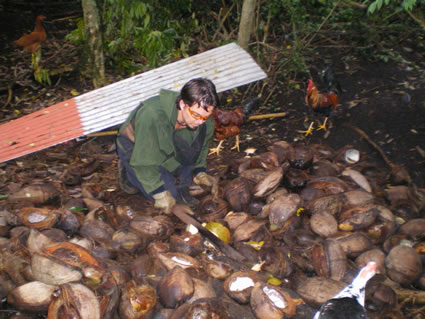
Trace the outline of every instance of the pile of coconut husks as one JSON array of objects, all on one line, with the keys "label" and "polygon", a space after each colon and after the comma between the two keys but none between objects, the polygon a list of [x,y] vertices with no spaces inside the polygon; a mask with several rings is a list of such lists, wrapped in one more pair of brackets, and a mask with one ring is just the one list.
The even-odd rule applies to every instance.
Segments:
[{"label": "pile of coconut husks", "polygon": [[308,146],[278,141],[269,146],[267,152],[237,159],[212,172],[220,179],[219,198],[212,198],[208,189],[191,188],[192,195],[199,199],[199,204],[192,208],[178,204],[170,216],[161,214],[140,195],[128,195],[119,190],[116,169],[117,156],[94,144],[75,142],[9,162],[0,166],[0,289],[2,302],[0,311],[2,318],[123,318],[257,318],[261,319],[288,318],[312,318],[318,307],[347,285],[363,265],[372,260],[378,264],[378,274],[368,282],[366,290],[366,307],[370,318],[424,318],[425,296],[425,220],[424,215],[425,189],[414,186],[404,168],[391,164],[382,169],[351,145],[335,151],[323,145]]}]

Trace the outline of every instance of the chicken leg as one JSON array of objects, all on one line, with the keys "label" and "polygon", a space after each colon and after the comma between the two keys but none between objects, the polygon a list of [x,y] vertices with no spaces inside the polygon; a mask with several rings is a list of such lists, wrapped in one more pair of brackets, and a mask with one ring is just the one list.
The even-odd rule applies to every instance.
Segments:
[{"label": "chicken leg", "polygon": [[313,134],[314,122],[311,122],[311,123],[308,129],[303,131],[297,131],[301,133],[305,133],[305,136],[311,135]]},{"label": "chicken leg", "polygon": [[215,148],[211,148],[209,153],[207,154],[209,155],[213,154],[217,154],[217,156],[218,156],[222,148],[222,143],[223,145],[224,140],[220,140],[219,144]]},{"label": "chicken leg", "polygon": [[240,139],[239,134],[235,136],[236,139],[235,144],[231,149],[231,150],[236,149],[237,149],[238,152],[240,152]]},{"label": "chicken leg", "polygon": [[316,129],[318,130],[323,130],[321,129],[326,130],[327,130],[326,126],[328,119],[328,117],[326,117],[323,123],[324,124],[318,125],[320,126]]}]

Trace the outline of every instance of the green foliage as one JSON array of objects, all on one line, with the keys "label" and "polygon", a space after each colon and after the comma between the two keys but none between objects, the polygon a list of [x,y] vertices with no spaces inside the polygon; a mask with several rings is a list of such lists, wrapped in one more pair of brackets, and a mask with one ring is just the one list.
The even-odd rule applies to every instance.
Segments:
[{"label": "green foliage", "polygon": [[[257,60],[265,65],[270,65],[270,57],[274,58],[271,72],[276,72],[283,82],[295,84],[298,78],[303,77],[312,69],[312,61],[328,62],[326,56],[317,56],[317,48],[330,47],[350,47],[349,55],[361,55],[369,59],[396,60],[396,55],[390,52],[390,48],[398,46],[397,36],[402,33],[415,34],[406,18],[412,9],[421,18],[419,10],[425,4],[425,0],[366,0],[366,2],[339,0],[270,0],[257,2],[259,6],[256,11],[255,22],[256,29],[249,48]],[[159,66],[196,53],[198,48],[215,47],[236,40],[241,14],[243,0],[228,1],[218,0],[145,0],[104,0],[101,10],[105,53],[107,66],[129,73],[139,72]],[[80,44],[84,43],[84,26],[81,18],[76,29],[67,37]]]},{"label": "green foliage", "polygon": [[40,66],[41,58],[41,47],[39,47],[39,48],[36,52],[32,54],[32,65],[34,77],[36,81],[42,84],[45,83],[49,85],[51,85],[50,75],[49,74],[48,70],[43,68]]},{"label": "green foliage", "polygon": [[[387,6],[391,4],[389,3],[398,4],[399,2],[395,0],[375,0],[369,5],[368,10],[368,14],[372,14],[376,11],[382,10],[381,9],[384,4],[385,5]],[[403,0],[400,5],[401,8],[405,10],[412,10],[415,5],[417,4],[417,0]]]},{"label": "green foliage", "polygon": [[74,43],[81,46],[82,45],[83,45],[85,41],[84,22],[83,18],[78,18],[77,21],[77,29],[76,29],[70,33],[65,36],[65,39]]},{"label": "green foliage", "polygon": [[[104,38],[104,50],[107,62],[110,66],[129,72],[136,72],[148,68],[156,67],[172,60],[189,55],[191,45],[194,41],[191,35],[199,30],[196,14],[191,12],[192,0],[168,0],[159,2],[154,0],[145,1],[125,0],[105,0],[101,12],[103,22]],[[77,29],[67,36],[67,39],[80,45],[84,44],[85,39],[83,18],[78,21]]]}]

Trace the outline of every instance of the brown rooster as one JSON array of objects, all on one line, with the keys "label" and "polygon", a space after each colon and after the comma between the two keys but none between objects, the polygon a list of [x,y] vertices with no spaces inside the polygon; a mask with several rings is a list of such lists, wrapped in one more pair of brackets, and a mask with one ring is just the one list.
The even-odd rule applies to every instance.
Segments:
[{"label": "brown rooster", "polygon": [[[341,93],[341,88],[339,83],[336,79],[330,67],[328,67],[320,73],[321,77],[323,83],[326,88],[326,92],[320,92],[312,79],[308,79],[307,93],[305,98],[306,104],[312,108],[314,112],[323,113],[326,117],[323,124],[319,125],[318,130],[326,130],[326,125],[331,112],[337,108],[339,100],[339,96]],[[314,122],[311,122],[310,126],[306,131],[302,131],[306,136],[312,133]]]},{"label": "brown rooster", "polygon": [[29,34],[25,35],[24,35],[17,40],[14,41],[15,44],[22,47],[26,50],[34,54],[39,50],[40,44],[46,40],[46,33],[41,21],[46,18],[45,17],[45,16],[40,15],[36,17],[34,31]]},{"label": "brown rooster", "polygon": [[225,138],[233,136],[236,136],[236,140],[235,145],[230,149],[236,149],[240,152],[239,145],[239,139],[240,127],[245,121],[248,117],[259,105],[259,98],[253,98],[246,101],[240,106],[234,109],[229,111],[223,110],[219,108],[215,108],[213,115],[214,119],[215,129],[215,137],[220,141],[217,147],[211,149],[209,154],[215,154],[219,155]]}]

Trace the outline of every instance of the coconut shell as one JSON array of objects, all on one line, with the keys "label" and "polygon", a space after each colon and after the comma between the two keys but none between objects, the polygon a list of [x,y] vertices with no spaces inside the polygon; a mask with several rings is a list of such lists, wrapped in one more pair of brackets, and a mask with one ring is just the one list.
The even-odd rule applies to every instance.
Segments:
[{"label": "coconut shell", "polygon": [[318,277],[313,277],[309,278],[306,278],[302,283],[297,285],[296,291],[302,298],[305,301],[313,307],[317,308],[337,294],[340,291],[347,285],[343,282],[335,280],[330,278]]},{"label": "coconut shell", "polygon": [[255,272],[251,271],[239,271],[234,273],[227,278],[224,283],[224,289],[227,294],[233,299],[242,304],[249,303],[252,290],[257,282],[259,282],[260,278]]},{"label": "coconut shell", "polygon": [[338,229],[338,225],[336,220],[333,215],[330,214],[326,212],[320,212],[313,214],[310,219],[310,225],[313,232],[320,236],[324,238],[326,238],[333,235],[337,233]]},{"label": "coconut shell", "polygon": [[250,166],[253,168],[263,168],[266,170],[272,170],[277,167],[279,166],[279,162],[277,154],[273,152],[265,152],[258,155],[253,156],[250,160]]},{"label": "coconut shell", "polygon": [[128,223],[132,220],[137,216],[137,212],[130,206],[126,205],[117,205],[115,209],[116,214],[118,219],[123,223]]},{"label": "coconut shell", "polygon": [[77,214],[74,214],[70,211],[65,209],[61,209],[60,211],[59,209],[60,217],[58,223],[57,222],[56,227],[64,231],[68,234],[72,234],[76,233],[79,229],[81,225],[79,220],[76,215]]},{"label": "coconut shell", "polygon": [[247,208],[251,200],[252,195],[251,192],[252,187],[250,181],[242,177],[237,177],[229,182],[224,189],[224,196],[227,201],[230,205],[233,210],[237,212],[246,211]]},{"label": "coconut shell", "polygon": [[356,266],[360,269],[364,267],[369,261],[374,261],[377,265],[377,272],[383,274],[385,273],[385,254],[382,250],[378,248],[373,248],[375,249],[368,250],[359,255],[355,260]]},{"label": "coconut shell", "polygon": [[371,248],[372,244],[371,240],[364,234],[359,232],[353,233],[346,233],[338,234],[333,237],[341,246],[349,258],[350,257],[355,258],[363,252]]},{"label": "coconut shell", "polygon": [[351,190],[344,193],[344,198],[345,206],[346,208],[358,206],[364,206],[370,204],[374,202],[375,198],[372,194],[366,191],[360,190]]},{"label": "coconut shell", "polygon": [[323,159],[314,163],[311,169],[311,175],[316,177],[333,176],[337,176],[340,170],[338,166],[327,160]]},{"label": "coconut shell", "polygon": [[47,229],[53,227],[57,222],[59,218],[58,212],[45,208],[26,207],[21,209],[18,213],[18,215],[22,223],[26,226],[37,229]]},{"label": "coconut shell", "polygon": [[12,304],[21,311],[40,312],[46,312],[53,297],[53,293],[58,287],[53,285],[49,285],[39,281],[33,281],[17,287],[10,292],[7,298],[8,303]]},{"label": "coconut shell", "polygon": [[312,187],[323,191],[327,194],[334,194],[343,193],[349,190],[348,186],[345,182],[338,178],[336,177],[326,176],[324,177],[319,177],[311,179],[307,184],[308,187]]},{"label": "coconut shell", "polygon": [[285,173],[283,180],[286,187],[294,191],[301,189],[306,185],[309,178],[309,177],[306,171],[298,169],[293,168],[289,168]]},{"label": "coconut shell", "polygon": [[9,195],[8,197],[9,201],[18,202],[25,201],[30,202],[34,204],[44,204],[56,200],[60,194],[58,190],[51,184],[40,184],[38,185],[31,185],[23,187],[22,189],[16,192]]},{"label": "coconut shell", "polygon": [[[175,310],[170,317],[166,318],[173,319],[198,319],[202,318],[211,319],[215,318],[224,319],[235,318],[230,316],[222,304],[222,300],[219,298],[207,298],[205,299],[200,299],[191,304],[188,303],[184,304]],[[242,317],[248,319],[253,319],[244,316]],[[240,311],[238,314],[241,315]]]},{"label": "coconut shell", "polygon": [[296,213],[298,208],[302,205],[300,195],[293,193],[279,197],[270,204],[266,205],[262,211],[268,211],[269,220],[271,225],[275,225],[278,227],[280,226]]},{"label": "coconut shell", "polygon": [[158,252],[157,256],[159,260],[169,271],[171,270],[177,266],[181,267],[182,269],[193,268],[199,269],[200,268],[200,264],[195,258],[191,257],[188,255],[176,252],[170,252],[166,253]]},{"label": "coconut shell", "polygon": [[216,294],[214,290],[211,286],[211,285],[204,281],[196,278],[192,278],[192,279],[194,286],[194,292],[191,298],[186,301],[191,304],[192,303],[196,302],[198,300],[208,298],[215,298]]},{"label": "coconut shell", "polygon": [[114,230],[110,225],[105,222],[101,220],[86,220],[82,225],[79,231],[80,234],[84,237],[94,241],[100,244],[109,244],[112,239],[113,234]]},{"label": "coconut shell", "polygon": [[369,192],[370,194],[372,191],[372,189],[368,181],[365,176],[358,171],[353,169],[346,169],[348,170],[344,170],[341,175],[349,177],[353,181],[365,191]]},{"label": "coconut shell", "polygon": [[277,141],[279,142],[274,142],[270,147],[269,145],[269,150],[277,155],[279,163],[283,163],[284,161],[288,160],[291,150],[293,147],[291,144],[285,141]]},{"label": "coconut shell", "polygon": [[9,232],[10,227],[8,224],[7,220],[7,216],[8,212],[6,211],[0,211],[0,236],[6,236]]},{"label": "coconut shell", "polygon": [[176,266],[171,270],[163,277],[161,281],[158,289],[161,302],[165,307],[170,308],[175,308],[180,305],[187,300],[193,295],[194,291],[194,285],[192,280],[190,276],[182,267]]},{"label": "coconut shell", "polygon": [[280,319],[284,317],[291,317],[295,315],[296,311],[296,305],[294,301],[288,293],[278,287],[268,284],[257,282],[252,290],[250,300],[250,304],[253,311],[258,319]]},{"label": "coconut shell", "polygon": [[193,234],[187,231],[185,231],[180,234],[173,234],[170,238],[170,249],[175,252],[177,252],[188,255],[194,257],[198,255],[202,252],[202,240],[201,236],[199,232]]},{"label": "coconut shell", "polygon": [[27,243],[28,250],[32,253],[39,252],[41,252],[43,248],[50,245],[54,243],[54,241],[42,233],[34,229],[31,229],[30,235],[29,235]]},{"label": "coconut shell", "polygon": [[139,255],[131,264],[130,267],[131,278],[138,284],[142,284],[148,282],[155,287],[156,287],[160,279],[166,274],[167,270],[160,262],[157,258],[152,258],[146,254]]},{"label": "coconut shell", "polygon": [[32,254],[31,266],[32,272],[35,279],[49,285],[59,285],[71,282],[78,281],[82,279],[83,275],[81,271],[70,266],[64,263],[57,260],[52,259],[38,253]]},{"label": "coconut shell", "polygon": [[265,197],[274,192],[280,184],[281,181],[283,177],[283,169],[282,167],[278,167],[269,172],[265,178],[256,184],[256,185],[253,192],[254,193],[254,197],[261,198],[261,197]]},{"label": "coconut shell", "polygon": [[366,205],[368,206],[355,207],[344,211],[339,215],[338,220],[339,225],[338,228],[342,231],[354,231],[366,228],[370,226],[374,223],[377,216],[379,212],[375,205]]},{"label": "coconut shell", "polygon": [[407,246],[402,245],[398,245],[391,249],[385,259],[385,265],[387,272],[388,276],[393,280],[399,283],[404,284],[409,284],[414,282],[421,275],[422,271],[422,263],[420,258],[415,249]]},{"label": "coconut shell", "polygon": [[261,248],[259,251],[260,260],[265,262],[260,269],[272,275],[277,278],[288,278],[292,272],[294,268],[291,259],[283,251],[276,247],[270,248]]},{"label": "coconut shell", "polygon": [[418,218],[410,220],[401,226],[399,230],[400,233],[407,234],[414,240],[420,240],[425,238],[425,219],[423,218]]},{"label": "coconut shell", "polygon": [[299,144],[295,145],[293,145],[293,147],[289,149],[289,155],[288,159],[290,164],[293,168],[300,169],[305,169],[311,166],[311,165],[313,161],[313,155],[314,153],[311,147]]},{"label": "coconut shell", "polygon": [[217,261],[213,259],[203,255],[202,260],[202,264],[205,271],[207,272],[208,276],[217,279],[224,279],[228,277],[233,271],[233,269],[230,265],[220,261]]},{"label": "coconut shell", "polygon": [[245,223],[251,218],[248,214],[243,212],[237,213],[231,212],[225,216],[224,220],[227,224],[230,230],[234,230],[235,229],[239,226]]},{"label": "coconut shell", "polygon": [[239,176],[245,178],[255,184],[259,183],[260,182],[266,178],[270,173],[263,168],[251,168],[253,169],[248,169],[240,173]]},{"label": "coconut shell", "polygon": [[336,241],[330,240],[325,240],[324,242],[318,243],[313,246],[312,253],[312,259],[315,270],[317,275],[328,278],[341,281],[344,277],[345,272],[347,268],[347,259],[346,254],[343,250],[341,246]]},{"label": "coconut shell", "polygon": [[306,203],[305,208],[313,215],[317,213],[326,212],[330,214],[335,216],[341,212],[344,206],[344,199],[343,194],[337,194],[335,195],[331,195],[325,196],[311,200]]},{"label": "coconut shell", "polygon": [[378,214],[375,221],[372,225],[367,228],[367,234],[374,244],[380,244],[384,242],[389,237],[394,234],[396,227],[395,218],[393,214],[389,209],[385,207],[380,205],[376,205],[377,211],[378,209]]},{"label": "coconut shell", "polygon": [[61,286],[61,293],[58,298],[54,299],[49,305],[48,314],[49,318],[76,317],[83,319],[100,319],[101,317],[100,304],[94,292],[85,286],[79,283],[69,283]]},{"label": "coconut shell", "polygon": [[138,216],[133,219],[130,223],[130,227],[134,230],[141,235],[144,240],[159,240],[168,238],[174,231],[174,227],[172,222],[169,217],[162,215],[157,216]]},{"label": "coconut shell", "polygon": [[238,226],[234,231],[232,235],[232,241],[235,242],[250,240],[252,237],[265,223],[266,222],[254,219],[250,219],[252,220],[249,220],[245,223]]},{"label": "coconut shell", "polygon": [[146,244],[143,241],[140,234],[133,230],[127,227],[121,229],[114,232],[112,236],[111,246],[114,250],[118,251],[122,250],[131,253],[135,252],[136,250],[145,248]]},{"label": "coconut shell", "polygon": [[206,222],[215,221],[219,219],[223,218],[228,211],[228,203],[220,198],[214,199],[212,195],[206,195],[201,201],[199,205],[199,210],[202,214],[201,219]]},{"label": "coconut shell", "polygon": [[157,297],[155,289],[149,285],[138,285],[133,281],[129,281],[122,290],[119,306],[119,312],[120,318],[125,319],[137,319],[141,318],[148,319],[152,318],[157,301]]}]

